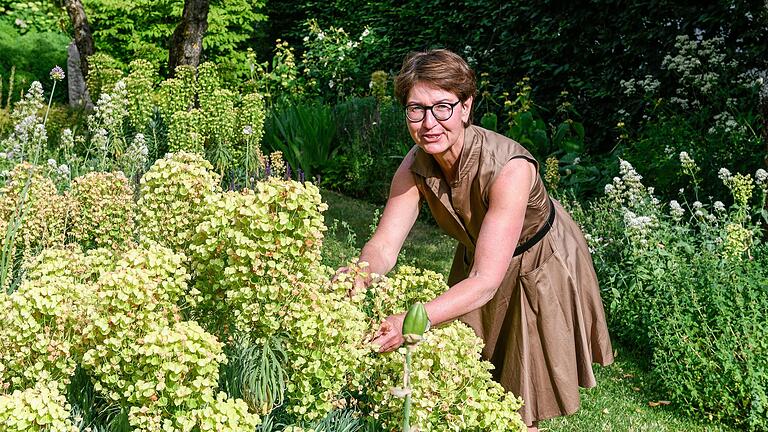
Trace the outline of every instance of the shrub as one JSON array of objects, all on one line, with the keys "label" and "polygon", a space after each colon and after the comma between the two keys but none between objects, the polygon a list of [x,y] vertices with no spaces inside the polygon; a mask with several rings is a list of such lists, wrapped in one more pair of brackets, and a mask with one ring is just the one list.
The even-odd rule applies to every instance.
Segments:
[{"label": "shrub", "polygon": [[766,266],[766,251],[764,246],[755,250],[755,260],[737,261],[726,260],[708,253],[696,253],[684,255],[685,261],[676,264],[674,271],[667,272],[664,282],[654,282],[660,287],[651,316],[652,323],[662,323],[653,330],[654,355],[653,359],[654,369],[665,392],[688,411],[714,417],[721,421],[731,422],[747,430],[756,431],[768,428],[768,379],[765,374],[768,369],[768,302],[765,291],[768,281]]},{"label": "shrub", "polygon": [[85,255],[78,244],[68,244],[62,247],[46,249],[24,264],[25,276],[28,281],[33,281],[46,278],[68,278],[77,282],[94,281],[104,264],[90,258],[96,257],[101,250],[95,250],[89,251],[89,255]]},{"label": "shrub", "polygon": [[219,364],[226,361],[221,350],[221,345],[214,336],[207,333],[194,322],[181,322],[171,323],[161,320],[144,327],[147,333],[138,333],[122,341],[122,346],[111,346],[116,336],[106,340],[95,349],[87,352],[83,359],[83,365],[95,380],[95,389],[114,403],[139,407],[146,406],[151,408],[155,405],[168,412],[186,409],[193,409],[205,404],[204,394],[210,394],[217,385]]},{"label": "shrub", "polygon": [[0,421],[4,426],[4,430],[8,432],[77,432],[78,430],[69,419],[69,406],[64,395],[60,392],[57,384],[40,382],[34,387],[22,391],[17,389],[10,395],[0,395]]},{"label": "shrub", "polygon": [[[766,370],[765,328],[768,318],[764,289],[768,281],[768,274],[764,271],[765,246],[760,243],[759,230],[749,217],[756,189],[758,212],[764,206],[768,174],[760,169],[755,176],[732,175],[725,169],[720,169],[720,176],[731,193],[734,204],[728,208],[720,200],[713,203],[671,201],[668,205],[662,205],[628,162],[622,161],[620,170],[622,175],[605,187],[606,197],[594,204],[587,218],[581,217],[594,255],[599,279],[603,282],[603,295],[612,334],[650,357],[660,386],[671,399],[687,409],[709,417],[718,417],[749,430],[765,430]],[[682,171],[698,184],[698,166],[688,153],[680,153]]]},{"label": "shrub", "polygon": [[129,184],[128,179],[121,173],[105,173],[95,172],[73,179],[70,190],[65,197],[70,209],[70,216],[68,233],[71,238],[85,249],[104,247],[115,249],[120,249],[131,244],[133,240],[134,228],[134,208],[133,191]]},{"label": "shrub", "polygon": [[137,224],[141,241],[149,240],[166,246],[177,252],[186,251],[196,228],[204,216],[204,204],[206,198],[220,190],[220,177],[212,170],[212,166],[199,154],[183,153],[170,153],[162,159],[157,160],[141,180],[138,203]]},{"label": "shrub", "polygon": [[132,407],[128,417],[131,425],[137,432],[150,432],[160,430],[204,431],[213,430],[221,432],[252,432],[258,425],[260,421],[258,415],[249,413],[246,405],[240,400],[228,399],[226,393],[219,393],[215,397],[208,391],[201,396],[203,403],[200,408],[177,412],[171,419],[160,410],[143,407]]},{"label": "shrub", "polygon": [[[479,358],[483,343],[468,326],[456,322],[430,331],[415,352],[411,376],[413,389],[412,424],[422,430],[450,430],[458,426],[462,430],[478,431],[489,430],[524,430],[524,425],[517,412],[522,402],[490,379],[491,364]],[[368,316],[372,325],[376,326],[388,315],[402,312],[415,302],[426,302],[448,289],[440,274],[402,265],[392,276],[375,278],[369,288],[357,294],[353,300]],[[364,413],[378,420],[380,429],[387,430],[395,429],[402,423],[402,400],[391,395],[390,388],[400,386],[403,366],[403,351],[369,357],[363,364],[370,372],[361,386],[353,390]],[[355,268],[347,277],[342,277],[332,288],[345,292],[352,286],[353,276],[366,269]]]},{"label": "shrub", "polygon": [[0,306],[4,312],[0,329],[0,351],[2,355],[0,370],[0,382],[10,383],[11,389],[21,390],[32,387],[37,383],[55,382],[63,392],[74,372],[77,361],[82,355],[82,346],[78,334],[85,318],[82,305],[90,293],[87,286],[75,283],[70,277],[46,277],[22,283],[18,290],[9,295],[0,297]]},{"label": "shrub", "polygon": [[254,189],[209,196],[204,209],[204,216],[199,224],[190,247],[193,269],[196,276],[195,286],[199,293],[198,304],[204,322],[230,317],[255,335],[270,334],[280,328],[279,311],[294,297],[292,284],[316,278],[324,226],[321,213],[324,209],[318,189],[313,184],[269,178],[256,184]]},{"label": "shrub", "polygon": [[[414,353],[411,365],[412,406],[411,410],[411,424],[423,431],[446,431],[458,429],[464,431],[524,431],[525,427],[517,412],[523,402],[491,379],[492,364],[477,359],[483,345],[472,329],[460,323],[456,322],[428,332]],[[389,389],[402,386],[403,352],[399,352],[378,356],[375,362],[375,380],[365,386],[365,392],[369,399],[366,406],[372,416],[379,419],[383,429],[388,430],[396,429],[402,422],[402,399],[393,396]]]}]

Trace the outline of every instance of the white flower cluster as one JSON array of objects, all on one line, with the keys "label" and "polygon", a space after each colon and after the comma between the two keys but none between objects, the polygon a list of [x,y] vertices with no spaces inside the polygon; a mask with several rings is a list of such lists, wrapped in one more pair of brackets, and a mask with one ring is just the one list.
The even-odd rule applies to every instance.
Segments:
[{"label": "white flower cluster", "polygon": [[672,72],[676,73],[679,77],[681,84],[694,88],[702,94],[707,95],[716,90],[720,79],[720,72],[724,68],[733,68],[737,66],[736,60],[727,61],[727,56],[723,49],[724,40],[721,36],[709,39],[692,40],[686,35],[681,35],[676,38],[675,47],[678,51],[676,55],[668,55],[663,59],[662,66]]},{"label": "white flower cluster", "polygon": [[709,134],[716,134],[721,133],[729,135],[746,135],[748,131],[746,126],[739,124],[731,113],[727,112],[723,112],[714,116],[715,123],[708,131]]},{"label": "white flower cluster", "polygon": [[15,104],[11,117],[14,122],[19,122],[21,119],[31,115],[37,115],[45,105],[43,90],[42,84],[38,81],[34,81],[31,85],[24,97],[24,98]]},{"label": "white flower cluster", "polygon": [[676,105],[682,109],[689,109],[690,107],[689,99],[680,97],[675,96],[671,96],[673,97],[670,97],[670,103]]},{"label": "white flower cluster", "polygon": [[23,118],[23,119],[14,126],[14,135],[12,138],[23,144],[30,143],[35,130],[37,125],[40,124],[37,116],[33,114]]},{"label": "white flower cluster", "polygon": [[102,128],[98,128],[95,132],[91,139],[91,142],[95,149],[100,152],[106,152],[108,148],[108,142],[109,142],[107,129]]},{"label": "white flower cluster", "polygon": [[65,154],[73,151],[74,147],[74,136],[72,130],[66,127],[61,133],[59,142],[61,147]]},{"label": "white flower cluster", "polygon": [[52,175],[60,177],[63,180],[68,180],[70,176],[71,172],[70,168],[67,164],[63,164],[59,165],[56,160],[52,159],[48,159],[47,163],[49,171]]},{"label": "white flower cluster", "polygon": [[742,85],[747,88],[756,88],[762,103],[768,103],[768,70],[762,70],[754,68],[748,70],[740,75],[739,78]]},{"label": "white flower cluster", "polygon": [[685,211],[680,204],[675,200],[673,200],[669,202],[670,208],[670,213],[673,218],[674,219],[679,221],[682,217],[684,215]]},{"label": "white flower cluster", "polygon": [[690,156],[687,152],[683,151],[684,152],[680,152],[679,156],[682,166],[684,170],[695,170],[696,168],[696,164],[694,159],[690,157]]},{"label": "white flower cluster", "polygon": [[702,217],[706,215],[706,211],[703,208],[703,204],[699,201],[697,200],[692,203],[692,207],[694,215],[698,217]]},{"label": "white flower cluster", "polygon": [[651,95],[655,94],[661,83],[651,75],[647,75],[642,79],[637,79],[621,80],[620,85],[624,90],[624,94],[628,96],[632,96],[638,93],[638,90],[642,90],[645,95]]},{"label": "white flower cluster", "polygon": [[44,106],[43,89],[41,83],[35,80],[30,87],[23,99],[15,104],[10,117],[14,124],[13,132],[0,142],[0,146],[8,159],[16,159],[20,160],[27,159],[34,153],[39,153],[47,139],[47,133],[43,124],[43,119],[38,115]]},{"label": "white flower cluster", "polygon": [[655,221],[653,217],[647,216],[637,216],[634,212],[625,209],[624,216],[624,221],[628,229],[636,231],[641,233],[646,231],[651,228],[655,225]]},{"label": "white flower cluster", "polygon": [[135,136],[133,141],[126,151],[126,157],[133,167],[140,167],[146,164],[148,156],[148,149],[145,136],[138,132]]},{"label": "white flower cluster", "polygon": [[112,93],[102,93],[97,103],[94,116],[97,124],[109,131],[114,131],[121,127],[124,119],[128,114],[128,106],[129,102],[125,82],[124,80],[120,80],[115,85]]},{"label": "white flower cluster", "polygon": [[756,171],[755,176],[756,184],[760,185],[766,183],[766,180],[768,180],[768,173],[767,171],[761,168]]},{"label": "white flower cluster", "polygon": [[619,205],[635,208],[646,202],[648,199],[652,203],[658,203],[652,196],[653,188],[645,188],[641,182],[642,177],[627,160],[620,160],[620,171],[621,177],[614,177],[611,184],[605,185],[604,192],[608,197]]},{"label": "white flower cluster", "polygon": [[589,233],[585,231],[584,236],[587,241],[589,250],[591,254],[595,254],[596,251],[601,247],[610,243],[610,241],[605,241],[603,237],[596,237]]},{"label": "white flower cluster", "polygon": [[730,171],[726,168],[720,168],[718,172],[718,177],[724,182],[725,182],[729,181],[732,177],[732,175]]}]

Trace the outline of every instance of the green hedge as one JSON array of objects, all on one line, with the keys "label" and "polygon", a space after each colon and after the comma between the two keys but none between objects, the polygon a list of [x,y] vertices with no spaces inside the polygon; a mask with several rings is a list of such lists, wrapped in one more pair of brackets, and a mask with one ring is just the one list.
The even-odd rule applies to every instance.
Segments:
[{"label": "green hedge", "polygon": [[[323,29],[332,25],[357,34],[367,25],[381,38],[378,48],[367,63],[370,71],[378,69],[396,71],[408,51],[438,47],[450,48],[466,56],[479,72],[487,72],[496,96],[503,89],[510,90],[522,76],[529,76],[534,86],[534,99],[549,110],[547,117],[553,117],[557,99],[563,89],[569,91],[576,109],[583,117],[591,147],[604,152],[613,147],[618,108],[634,104],[629,110],[637,119],[642,115],[638,101],[628,100],[621,92],[620,81],[649,74],[658,75],[665,54],[672,51],[677,35],[724,36],[728,54],[741,60],[746,69],[768,67],[764,44],[768,36],[768,12],[762,2],[727,2],[710,0],[691,4],[665,0],[646,0],[623,3],[610,1],[572,2],[542,1],[538,2],[488,0],[363,1],[359,0],[330,2],[291,0],[267,5],[270,22],[269,36],[286,38],[300,47],[304,35],[303,23],[306,18],[316,18]],[[662,81],[672,77],[662,75]]]}]

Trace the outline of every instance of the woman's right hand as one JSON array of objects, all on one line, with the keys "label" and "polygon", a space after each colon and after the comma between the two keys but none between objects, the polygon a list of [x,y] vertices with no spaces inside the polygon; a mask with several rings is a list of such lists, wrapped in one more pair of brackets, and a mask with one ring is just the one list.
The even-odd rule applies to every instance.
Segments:
[{"label": "woman's right hand", "polygon": [[[352,286],[347,293],[348,297],[351,298],[356,294],[367,287],[371,281],[370,275],[366,273],[361,272],[357,270]],[[349,274],[353,269],[347,266],[339,268],[331,280],[331,284],[335,283],[339,279],[342,274]]]}]

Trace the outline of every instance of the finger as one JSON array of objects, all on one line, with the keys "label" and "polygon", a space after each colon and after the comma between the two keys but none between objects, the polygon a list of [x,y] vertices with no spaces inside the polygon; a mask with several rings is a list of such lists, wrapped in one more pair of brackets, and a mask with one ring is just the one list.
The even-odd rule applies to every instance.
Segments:
[{"label": "finger", "polygon": [[381,339],[382,338],[375,338],[370,344],[375,346],[374,350],[378,352],[383,352],[384,348],[388,345],[386,341]]},{"label": "finger", "polygon": [[390,332],[391,329],[382,325],[374,334],[373,338],[376,339],[385,335]]}]

